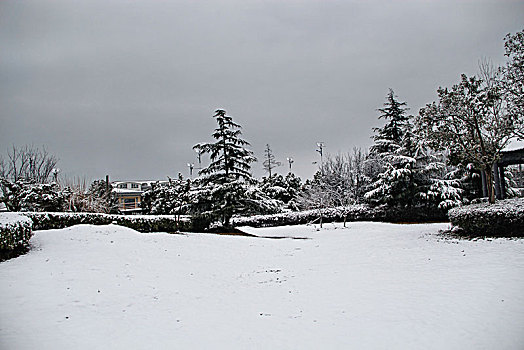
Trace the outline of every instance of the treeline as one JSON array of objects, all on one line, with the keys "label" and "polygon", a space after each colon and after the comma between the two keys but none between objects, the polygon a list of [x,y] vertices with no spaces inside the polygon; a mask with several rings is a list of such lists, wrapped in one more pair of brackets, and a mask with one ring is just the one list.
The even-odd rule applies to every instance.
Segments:
[{"label": "treeline", "polygon": [[[437,89],[438,100],[428,104],[415,115],[408,114],[408,106],[390,90],[377,117],[385,122],[383,126],[372,130],[374,143],[368,151],[356,148],[346,154],[326,155],[314,177],[304,182],[292,173],[282,175],[275,172],[280,163],[268,144],[262,162],[268,176],[258,179],[252,178],[251,167],[256,160],[248,142],[242,138],[241,128],[225,110],[216,110],[214,117],[218,125],[212,133],[213,142],[197,144],[193,147],[200,155],[209,156],[209,164],[201,170],[195,179],[185,179],[181,176],[152,184],[151,188],[142,195],[142,209],[145,214],[190,215],[205,228],[215,221],[228,227],[233,216],[278,213],[309,209],[342,207],[357,204],[414,212],[446,211],[452,207],[467,203],[481,195],[480,178],[483,173],[486,179],[489,200],[494,203],[493,178],[492,168],[512,138],[524,138],[524,31],[505,37],[505,54],[508,58],[506,65],[497,68],[486,62],[480,63],[480,75],[471,77],[462,75],[459,82],[451,87]],[[21,163],[21,157],[14,147],[7,161],[0,161],[2,200],[12,211],[86,211],[110,213],[117,211],[115,196],[104,180],[95,181],[87,188],[60,187],[52,177],[56,159],[43,151],[41,156],[35,158],[47,165],[41,175],[35,168],[36,160]],[[515,195],[509,185],[507,196]]]}]

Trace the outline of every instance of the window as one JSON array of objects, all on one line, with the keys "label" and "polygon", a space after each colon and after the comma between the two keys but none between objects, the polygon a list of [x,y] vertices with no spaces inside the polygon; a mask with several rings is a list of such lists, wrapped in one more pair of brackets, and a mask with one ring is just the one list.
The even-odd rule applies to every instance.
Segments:
[{"label": "window", "polygon": [[127,184],[123,183],[119,184],[118,183],[117,188],[123,189],[127,188]]},{"label": "window", "polygon": [[132,185],[131,183],[131,188],[135,189],[139,188],[139,185],[134,183]]},{"label": "window", "polygon": [[130,210],[139,209],[140,207],[140,197],[121,197],[119,200],[119,209],[124,210]]}]

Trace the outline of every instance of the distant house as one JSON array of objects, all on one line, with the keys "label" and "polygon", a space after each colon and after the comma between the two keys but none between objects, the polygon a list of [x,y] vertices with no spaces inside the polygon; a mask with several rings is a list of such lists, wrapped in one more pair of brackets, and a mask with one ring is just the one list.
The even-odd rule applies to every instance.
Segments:
[{"label": "distant house", "polygon": [[139,213],[142,211],[141,202],[141,195],[146,191],[151,188],[151,184],[155,181],[116,181],[112,183],[112,192],[116,195],[118,202],[118,209],[123,213],[131,214],[134,213]]}]

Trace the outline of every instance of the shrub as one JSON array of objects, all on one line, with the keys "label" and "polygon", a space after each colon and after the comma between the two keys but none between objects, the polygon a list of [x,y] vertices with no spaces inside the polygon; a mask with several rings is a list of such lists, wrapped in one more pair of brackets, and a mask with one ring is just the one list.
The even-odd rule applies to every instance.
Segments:
[{"label": "shrub", "polygon": [[58,211],[63,210],[66,206],[66,202],[65,197],[56,183],[46,184],[39,184],[32,181],[20,180],[12,182],[4,178],[0,178],[0,185],[2,194],[0,200],[4,202],[8,210],[13,211]]},{"label": "shrub", "polygon": [[491,205],[484,203],[474,204],[450,210],[448,214],[450,220],[456,231],[460,234],[471,236],[493,236],[506,237],[515,236],[524,237],[524,198],[516,198],[514,199],[503,200]]},{"label": "shrub", "polygon": [[0,261],[16,256],[18,251],[19,252],[26,250],[32,235],[32,221],[28,217],[15,213],[7,213],[0,213]]}]

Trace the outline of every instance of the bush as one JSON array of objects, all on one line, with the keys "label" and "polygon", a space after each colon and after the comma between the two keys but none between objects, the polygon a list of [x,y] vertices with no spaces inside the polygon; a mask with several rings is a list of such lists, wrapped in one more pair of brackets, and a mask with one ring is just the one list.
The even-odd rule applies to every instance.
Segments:
[{"label": "bush", "polygon": [[0,178],[1,195],[0,200],[4,202],[8,210],[13,211],[59,211],[66,208],[66,200],[64,195],[56,183],[46,184],[39,184],[32,181],[20,180],[12,182],[4,178]]},{"label": "bush", "polygon": [[516,198],[514,199],[503,200],[491,205],[484,203],[470,205],[452,209],[448,214],[450,220],[456,231],[460,234],[470,236],[482,236],[509,237],[513,236],[524,237],[524,198]]},{"label": "bush", "polygon": [[16,256],[18,252],[22,252],[27,249],[32,233],[32,221],[28,217],[15,213],[10,213],[0,213],[0,261]]}]

